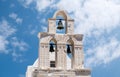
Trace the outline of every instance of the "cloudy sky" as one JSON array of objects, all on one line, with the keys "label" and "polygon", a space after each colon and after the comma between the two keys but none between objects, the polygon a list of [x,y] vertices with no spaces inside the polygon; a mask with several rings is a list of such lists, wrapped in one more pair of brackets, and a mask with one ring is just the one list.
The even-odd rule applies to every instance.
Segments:
[{"label": "cloudy sky", "polygon": [[37,58],[38,56],[38,40],[37,36],[38,32],[46,32],[47,30],[47,19],[52,17],[55,11],[59,9],[61,9],[66,10],[69,15],[75,20],[75,33],[85,34],[84,35],[84,39],[83,44],[84,42],[85,62],[85,67],[91,68],[92,72],[92,77],[120,77],[120,0],[0,0],[0,77],[25,77],[25,75],[26,69],[28,65],[32,65]]}]

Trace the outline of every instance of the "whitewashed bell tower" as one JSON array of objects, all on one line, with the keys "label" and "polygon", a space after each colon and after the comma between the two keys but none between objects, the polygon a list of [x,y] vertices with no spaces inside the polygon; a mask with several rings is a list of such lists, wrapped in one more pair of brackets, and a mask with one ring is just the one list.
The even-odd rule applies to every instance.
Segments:
[{"label": "whitewashed bell tower", "polygon": [[[83,45],[82,41],[83,39],[83,35],[81,34],[74,34],[74,20],[69,17],[67,13],[63,10],[59,10],[57,11],[56,11],[52,18],[48,19],[48,28],[47,32],[41,32],[38,34],[39,40],[39,54],[38,58],[35,63],[31,66],[28,66],[26,74],[26,77],[91,77],[91,73],[90,69],[84,68],[84,60]],[[61,33],[58,32],[62,31],[61,32]]]}]

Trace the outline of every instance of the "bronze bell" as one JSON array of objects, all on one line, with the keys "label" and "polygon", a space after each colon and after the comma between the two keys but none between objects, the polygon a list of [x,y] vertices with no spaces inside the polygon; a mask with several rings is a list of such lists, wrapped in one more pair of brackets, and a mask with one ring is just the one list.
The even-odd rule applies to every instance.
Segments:
[{"label": "bronze bell", "polygon": [[61,29],[59,30],[64,29],[61,19],[59,19],[58,25],[57,29]]},{"label": "bronze bell", "polygon": [[54,52],[54,49],[53,44],[50,44],[50,50],[48,51],[53,52]]},{"label": "bronze bell", "polygon": [[70,47],[71,46],[67,45],[67,52],[68,54],[71,53]]}]

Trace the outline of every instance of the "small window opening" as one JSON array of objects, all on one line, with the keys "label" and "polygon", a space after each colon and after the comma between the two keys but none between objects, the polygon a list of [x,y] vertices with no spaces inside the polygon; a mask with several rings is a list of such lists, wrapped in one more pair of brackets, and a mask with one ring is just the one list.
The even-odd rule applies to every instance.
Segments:
[{"label": "small window opening", "polygon": [[55,67],[55,61],[50,61],[50,67]]}]

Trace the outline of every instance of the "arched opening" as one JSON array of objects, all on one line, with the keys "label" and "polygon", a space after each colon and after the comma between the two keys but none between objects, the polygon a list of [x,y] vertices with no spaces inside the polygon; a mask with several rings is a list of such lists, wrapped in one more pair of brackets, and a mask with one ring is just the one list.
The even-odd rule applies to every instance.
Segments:
[{"label": "arched opening", "polygon": [[49,54],[50,66],[52,68],[56,67],[56,52],[57,48],[56,43],[57,43],[55,39],[51,39],[53,40],[50,40],[49,45]]},{"label": "arched opening", "polygon": [[66,32],[67,22],[67,20],[70,19],[70,18],[64,10],[60,10],[54,13],[56,14],[53,15],[53,19],[56,19],[56,25],[58,28],[58,23],[59,21],[62,22],[64,29],[62,28],[57,29],[56,27],[56,33],[62,34],[66,34],[67,30]]},{"label": "arched opening", "polygon": [[[66,32],[66,20],[62,15],[58,15],[57,17],[56,15],[56,33],[63,34],[67,33]],[[60,25],[59,24],[61,21],[61,24],[63,28],[64,29],[58,29]]]},{"label": "arched opening", "polygon": [[71,69],[73,64],[73,57],[74,45],[73,41],[71,39],[67,41],[66,48],[67,51],[66,54],[67,65],[67,69]]}]

